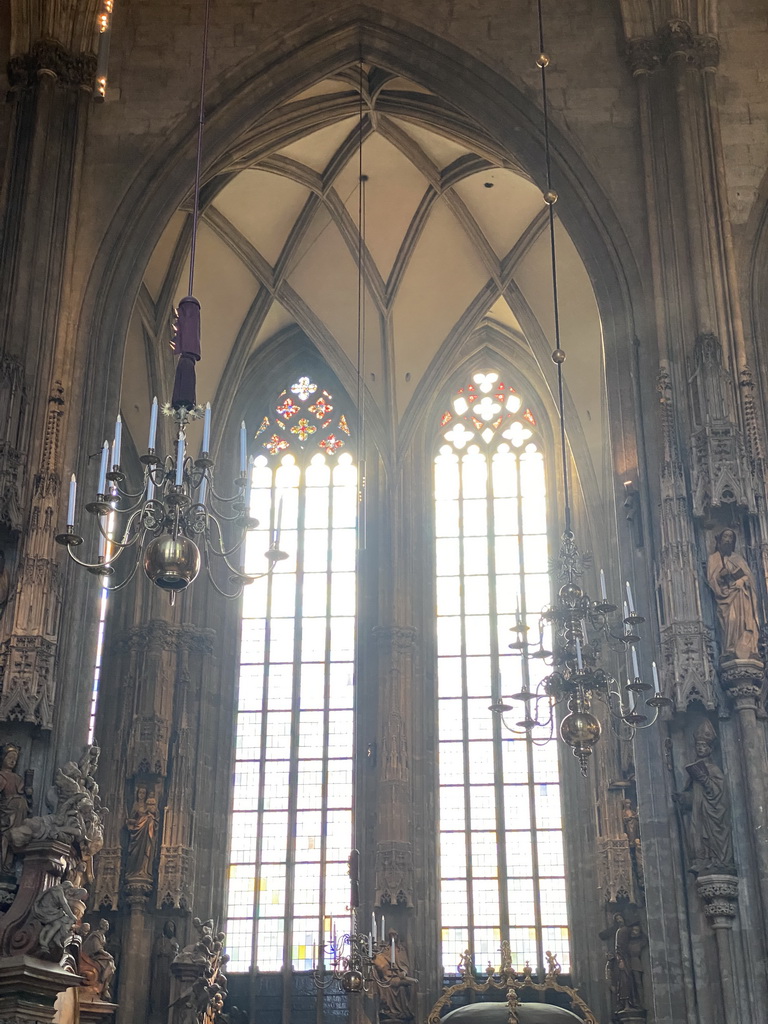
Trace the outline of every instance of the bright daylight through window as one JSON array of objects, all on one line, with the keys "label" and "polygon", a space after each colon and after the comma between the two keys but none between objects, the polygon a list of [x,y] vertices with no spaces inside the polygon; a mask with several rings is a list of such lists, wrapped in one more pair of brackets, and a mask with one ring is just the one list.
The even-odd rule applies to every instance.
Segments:
[{"label": "bright daylight through window", "polygon": [[478,967],[499,963],[500,942],[509,940],[514,968],[544,965],[544,951],[553,951],[566,972],[569,962],[557,741],[534,731],[530,737],[503,732],[499,717],[489,711],[490,698],[521,691],[525,674],[541,663],[516,656],[509,646],[519,635],[510,631],[519,613],[533,637],[538,636],[540,609],[550,601],[545,468],[535,418],[521,394],[494,372],[477,373],[454,396],[440,421],[441,442],[435,462],[439,731],[441,913],[443,967],[446,974],[455,974],[462,954],[468,949]]},{"label": "bright daylight through window", "polygon": [[277,563],[274,573],[253,583],[244,593],[227,932],[231,971],[278,971],[286,964],[299,971],[310,970],[321,944],[347,928],[349,893],[347,865],[352,835],[353,681],[356,602],[357,470],[349,448],[350,428],[331,392],[309,377],[301,375],[280,394],[257,432],[250,510],[261,526],[249,536],[246,569],[257,570],[274,535],[290,557]]}]

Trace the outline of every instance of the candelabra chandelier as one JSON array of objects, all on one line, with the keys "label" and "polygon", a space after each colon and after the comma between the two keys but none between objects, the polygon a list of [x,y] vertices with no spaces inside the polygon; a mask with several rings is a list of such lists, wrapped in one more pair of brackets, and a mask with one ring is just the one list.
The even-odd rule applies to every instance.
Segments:
[{"label": "candelabra chandelier", "polygon": [[[140,458],[144,468],[142,484],[136,493],[125,488],[126,479],[121,467],[122,422],[118,415],[113,444],[103,443],[96,499],[86,504],[86,511],[96,518],[100,539],[96,561],[82,561],[74,551],[84,540],[76,531],[76,479],[73,473],[70,484],[66,532],[55,539],[66,548],[72,559],[92,573],[109,579],[115,572],[115,563],[125,560],[130,565],[122,581],[107,589],[119,589],[130,583],[141,564],[149,580],[172,595],[187,588],[198,576],[203,560],[212,585],[222,596],[233,598],[240,595],[244,586],[265,574],[249,575],[235,565],[233,561],[241,551],[248,531],[259,524],[248,515],[248,462],[245,423],[240,426],[240,471],[232,486],[234,493],[227,497],[217,492],[214,480],[214,462],[210,454],[211,408],[209,403],[203,410],[177,395],[167,411],[178,428],[173,454],[161,457],[156,450],[158,401],[152,403],[147,450]],[[199,458],[193,459],[187,450],[187,424],[203,414],[203,438]],[[268,572],[287,555],[279,550],[276,533],[266,553]],[[221,561],[228,582],[222,587],[214,576],[212,565]],[[195,303],[189,297],[181,305]]]},{"label": "candelabra chandelier", "polygon": [[[612,719],[633,729],[653,725],[661,707],[673,703],[661,694],[656,664],[652,663],[653,687],[641,678],[636,647],[640,639],[636,628],[645,621],[635,608],[630,585],[627,581],[623,619],[616,619],[617,606],[608,601],[604,572],[600,571],[601,599],[594,602],[580,584],[583,569],[571,525],[569,470],[566,438],[563,365],[567,356],[561,344],[554,207],[559,198],[552,186],[549,118],[546,73],[551,61],[545,51],[541,0],[537,0],[539,55],[536,61],[541,81],[546,188],[543,197],[548,214],[555,348],[551,357],[556,366],[565,521],[559,558],[559,589],[555,603],[541,612],[538,646],[530,645],[527,639],[528,626],[519,613],[513,631],[518,638],[509,645],[514,654],[526,659],[543,661],[554,669],[531,691],[528,681],[528,670],[523,670],[524,687],[512,699],[524,702],[524,719],[509,727],[503,716],[512,709],[498,693],[490,707],[510,731],[531,735],[534,729],[549,727],[551,738],[556,706],[565,703],[568,712],[560,723],[560,734],[580,762],[582,774],[586,775],[588,760],[601,733],[600,721],[591,711],[595,698],[606,704]],[[629,667],[625,687],[601,666],[601,650],[606,647],[624,652]],[[549,625],[552,638],[552,651],[544,650],[544,631]]]},{"label": "candelabra chandelier", "polygon": [[371,916],[371,930],[365,935],[358,930],[357,916],[359,907],[359,851],[352,850],[349,860],[349,868],[351,888],[350,911],[350,932],[338,937],[334,931],[329,942],[321,945],[319,962],[315,965],[312,975],[315,986],[321,991],[326,991],[334,985],[340,985],[345,992],[371,994],[376,990],[414,982],[397,963],[396,932],[386,932],[386,921],[382,914],[380,932],[374,912]]},{"label": "candelabra chandelier", "polygon": [[[239,556],[248,530],[259,524],[248,515],[248,460],[245,422],[241,424],[239,473],[229,497],[216,492],[211,454],[211,403],[201,409],[196,400],[196,364],[201,358],[200,304],[193,294],[197,230],[199,221],[205,86],[210,8],[210,0],[205,0],[189,273],[188,295],[180,303],[173,326],[172,350],[178,355],[172,402],[162,410],[175,421],[177,431],[173,453],[163,456],[157,453],[158,403],[155,397],[151,408],[147,451],[139,458],[144,467],[142,484],[135,493],[125,488],[126,478],[121,465],[123,423],[118,414],[111,451],[107,441],[103,443],[96,497],[86,505],[86,510],[97,518],[99,545],[96,561],[83,561],[73,552],[84,540],[76,531],[76,476],[71,477],[65,533],[56,536],[74,561],[100,577],[112,577],[115,564],[130,550],[134,560],[121,582],[107,589],[121,589],[133,579],[141,563],[150,581],[170,594],[171,602],[198,577],[203,559],[214,588],[224,597],[238,598],[244,586],[267,574],[286,554],[280,551],[275,533],[266,554],[268,569],[263,573],[251,576],[231,560]],[[203,416],[202,450],[196,460],[188,453],[187,424]],[[222,562],[232,590],[225,590],[214,578],[211,567],[217,560]]]},{"label": "candelabra chandelier", "polygon": [[[511,698],[524,704],[524,717],[513,726],[506,723],[505,714],[513,708],[499,697],[490,707],[510,732],[532,735],[534,729],[550,729],[543,742],[552,737],[557,706],[564,704],[568,710],[560,725],[560,735],[580,762],[582,774],[586,775],[588,760],[601,733],[600,722],[591,710],[595,698],[607,707],[612,720],[633,729],[649,727],[655,723],[660,708],[671,705],[671,700],[661,694],[656,663],[652,663],[653,686],[641,677],[636,647],[641,639],[637,628],[646,620],[636,610],[630,583],[626,582],[626,600],[623,604],[623,616],[617,616],[618,607],[608,600],[604,571],[600,571],[601,600],[594,601],[579,584],[582,574],[580,557],[572,531],[568,530],[563,534],[559,557],[559,589],[555,603],[541,612],[538,643],[532,645],[527,638],[529,628],[519,615],[511,631],[518,637],[509,646],[514,655],[551,666],[553,670],[532,690],[527,683],[527,672],[522,673],[526,684]],[[629,670],[624,686],[602,666],[602,654],[606,648],[623,654]],[[544,636],[547,625],[552,637],[552,652],[544,648]]]}]

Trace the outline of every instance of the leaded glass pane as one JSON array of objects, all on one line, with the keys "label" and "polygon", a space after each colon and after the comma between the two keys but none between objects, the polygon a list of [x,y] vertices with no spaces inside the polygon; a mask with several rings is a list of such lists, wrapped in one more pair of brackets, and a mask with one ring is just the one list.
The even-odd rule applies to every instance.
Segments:
[{"label": "leaded glass pane", "polygon": [[257,572],[271,543],[288,553],[269,577],[255,581],[244,593],[233,817],[231,833],[227,932],[232,971],[310,970],[335,926],[340,933],[348,921],[349,885],[346,862],[351,848],[353,671],[356,604],[357,469],[350,451],[350,425],[332,392],[309,376],[300,376],[282,391],[255,435],[256,456],[251,477],[251,513],[260,523],[247,540],[246,569]]},{"label": "leaded glass pane", "polygon": [[567,971],[568,941],[557,751],[547,734],[512,738],[488,710],[490,702],[538,682],[545,667],[540,663],[530,664],[508,648],[521,635],[511,628],[524,621],[532,641],[539,639],[539,610],[549,603],[546,475],[535,418],[520,390],[508,386],[497,371],[479,371],[454,396],[440,419],[440,440],[434,475],[437,588],[437,632],[439,707],[440,853],[443,968],[455,975],[459,957],[468,947],[478,965],[497,963],[500,940],[509,939],[515,967],[544,965],[544,948],[554,950]]}]

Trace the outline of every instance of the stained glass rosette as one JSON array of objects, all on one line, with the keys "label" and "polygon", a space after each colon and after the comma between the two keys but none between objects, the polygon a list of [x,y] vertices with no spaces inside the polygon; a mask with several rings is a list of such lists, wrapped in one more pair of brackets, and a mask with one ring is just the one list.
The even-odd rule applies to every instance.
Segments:
[{"label": "stained glass rosette", "polygon": [[301,461],[319,452],[326,455],[334,455],[348,445],[351,433],[347,417],[336,408],[332,393],[308,376],[301,376],[281,392],[270,415],[264,417],[255,436],[259,452],[270,458],[279,458],[288,452]]}]

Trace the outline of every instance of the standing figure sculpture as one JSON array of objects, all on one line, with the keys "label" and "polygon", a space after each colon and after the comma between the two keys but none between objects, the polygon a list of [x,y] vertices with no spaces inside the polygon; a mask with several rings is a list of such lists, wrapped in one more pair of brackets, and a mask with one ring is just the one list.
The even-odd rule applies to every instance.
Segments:
[{"label": "standing figure sculpture", "polygon": [[32,793],[31,789],[16,771],[20,748],[13,743],[9,743],[3,748],[2,761],[0,768],[0,819],[1,847],[0,870],[9,871],[13,868],[13,852],[8,834],[9,830],[21,824],[30,814],[29,803]]},{"label": "standing figure sculpture", "polygon": [[759,629],[757,609],[755,580],[751,570],[745,560],[735,552],[736,535],[734,530],[727,528],[715,536],[716,548],[707,561],[707,579],[716,603],[721,649],[721,660],[760,660],[758,649]]},{"label": "standing figure sculpture", "polygon": [[126,823],[129,835],[126,865],[126,879],[151,881],[152,871],[155,852],[158,817],[157,810],[157,802],[154,796],[145,786],[139,786],[136,791],[136,796],[130,817]]},{"label": "standing figure sculpture", "polygon": [[411,987],[417,984],[416,979],[409,976],[410,966],[406,947],[400,942],[397,931],[390,930],[384,943],[374,957],[373,968],[379,1002],[379,1010],[378,1017],[380,1022],[396,1022],[400,1024],[414,1020],[415,1015],[411,1003]]},{"label": "standing figure sculpture", "polygon": [[164,922],[162,931],[154,944],[150,1001],[150,1007],[152,1015],[163,1022],[167,1020],[170,997],[171,978],[170,965],[179,952],[179,943],[176,937],[176,924],[171,918]]},{"label": "standing figure sculpture", "polygon": [[735,869],[731,822],[731,806],[723,772],[711,759],[717,735],[711,723],[706,718],[694,732],[696,761],[686,766],[688,780],[683,791],[672,795],[681,811],[690,814],[690,870],[695,874],[719,873],[734,874]]},{"label": "standing figure sculpture", "polygon": [[109,921],[101,919],[97,928],[91,930],[86,934],[82,946],[83,958],[94,965],[96,976],[93,987],[97,998],[107,1001],[112,1000],[111,982],[116,970],[116,965],[113,956],[107,951],[107,933],[109,929]]}]

